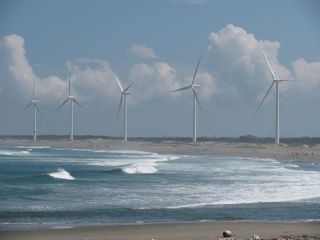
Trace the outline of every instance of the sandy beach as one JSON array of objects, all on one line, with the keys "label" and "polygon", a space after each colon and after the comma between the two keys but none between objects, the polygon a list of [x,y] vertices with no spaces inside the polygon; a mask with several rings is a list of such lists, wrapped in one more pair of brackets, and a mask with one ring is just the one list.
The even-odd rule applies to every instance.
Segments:
[{"label": "sandy beach", "polygon": [[28,240],[64,240],[68,239],[77,240],[104,240],[111,239],[118,240],[122,239],[131,240],[158,240],[162,239],[181,240],[217,240],[222,236],[222,232],[227,229],[232,231],[236,239],[249,239],[254,234],[258,234],[263,239],[320,239],[320,223],[287,223],[255,222],[209,222],[205,223],[186,223],[164,224],[127,225],[119,226],[92,227],[69,229],[26,231],[0,232],[0,240],[15,240],[19,239]]},{"label": "sandy beach", "polygon": [[273,158],[279,160],[284,159],[288,160],[292,159],[297,160],[320,160],[320,144],[311,146],[294,144],[290,145],[282,144],[278,146],[274,144],[242,143],[212,142],[213,141],[192,143],[193,142],[163,141],[130,141],[126,142],[119,140],[114,140],[97,138],[81,140],[75,140],[72,142],[67,139],[51,140],[39,140],[36,142],[26,139],[4,138],[0,140],[0,146],[47,146],[59,148],[99,149],[112,150],[135,150],[169,154],[202,155],[214,155],[233,156],[246,157],[269,158]]}]

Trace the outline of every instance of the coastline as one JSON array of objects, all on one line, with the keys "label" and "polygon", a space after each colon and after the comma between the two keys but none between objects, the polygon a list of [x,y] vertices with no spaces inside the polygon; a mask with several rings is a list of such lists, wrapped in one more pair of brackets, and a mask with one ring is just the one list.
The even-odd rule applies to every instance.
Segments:
[{"label": "coastline", "polygon": [[248,143],[236,143],[208,141],[194,143],[190,142],[168,141],[131,141],[125,142],[121,140],[117,140],[97,138],[70,141],[66,139],[42,140],[34,141],[27,139],[4,138],[0,138],[0,146],[24,146],[28,147],[37,146],[47,146],[55,148],[95,149],[100,150],[133,150],[151,152],[162,154],[195,155],[211,155],[232,156],[250,158],[272,158],[278,160],[307,160],[320,161],[320,146],[319,144],[311,146],[294,144],[288,145],[282,144],[278,146],[274,144]]},{"label": "coastline", "polygon": [[320,240],[320,222],[287,223],[271,222],[248,222],[236,221],[232,222],[178,223],[152,224],[122,225],[110,226],[63,229],[15,231],[4,231],[0,232],[0,236],[2,240],[12,240],[21,239],[28,240],[53,239],[57,240],[70,239],[89,240],[115,239],[138,240],[165,239],[178,240],[182,239],[187,240],[197,240],[218,239],[222,236],[222,232],[227,229],[232,231],[236,239],[250,239],[254,234],[258,234],[261,239],[309,239]]}]

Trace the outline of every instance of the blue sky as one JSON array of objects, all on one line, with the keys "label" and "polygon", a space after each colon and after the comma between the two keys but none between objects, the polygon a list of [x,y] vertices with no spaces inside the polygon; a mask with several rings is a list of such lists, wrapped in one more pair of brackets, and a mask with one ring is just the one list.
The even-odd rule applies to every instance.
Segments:
[{"label": "blue sky", "polygon": [[274,136],[274,90],[257,114],[253,113],[272,80],[258,46],[263,47],[274,69],[281,77],[297,79],[301,82],[281,84],[281,136],[320,136],[320,113],[318,107],[320,100],[320,30],[319,1],[304,0],[258,1],[165,0],[161,1],[104,1],[2,0],[0,4],[0,105],[1,117],[0,134],[32,134],[32,112],[23,110],[31,98],[33,80],[37,83],[36,96],[39,100],[38,134],[68,134],[68,107],[56,112],[55,108],[67,97],[67,73],[70,68],[73,76],[72,90],[84,107],[75,111],[75,134],[122,135],[122,116],[117,120],[117,109],[120,97],[112,71],[116,72],[125,85],[133,81],[132,94],[129,98],[129,136],[192,136],[192,97],[190,93],[172,94],[171,90],[189,84],[199,55],[204,54],[196,80],[201,86],[198,92],[203,111],[198,113],[198,136],[238,136],[248,134],[263,136]]}]

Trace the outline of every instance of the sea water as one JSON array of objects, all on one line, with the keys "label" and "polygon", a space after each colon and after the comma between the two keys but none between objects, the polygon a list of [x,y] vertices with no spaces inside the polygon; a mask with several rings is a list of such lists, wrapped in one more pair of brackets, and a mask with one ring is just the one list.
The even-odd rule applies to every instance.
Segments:
[{"label": "sea water", "polygon": [[120,151],[69,149],[58,149],[46,147],[1,147],[0,152],[0,230],[54,228],[99,225],[195,221],[212,221],[227,220],[320,221],[320,161],[279,161],[272,159],[244,158],[240,157],[168,155],[136,151]]}]

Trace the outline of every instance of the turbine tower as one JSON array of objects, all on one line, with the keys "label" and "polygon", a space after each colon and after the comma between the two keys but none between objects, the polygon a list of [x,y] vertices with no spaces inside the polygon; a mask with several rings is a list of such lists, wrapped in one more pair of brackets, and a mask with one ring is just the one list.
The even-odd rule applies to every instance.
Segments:
[{"label": "turbine tower", "polygon": [[115,73],[114,73],[116,80],[120,90],[121,98],[120,96],[120,101],[118,109],[118,115],[117,113],[118,117],[123,103],[124,107],[124,120],[123,124],[124,132],[124,141],[127,141],[127,95],[129,95],[132,93],[130,92],[129,91],[130,87],[132,86],[134,82],[132,82],[129,86],[124,89],[123,88],[120,81]]},{"label": "turbine tower", "polygon": [[69,101],[70,101],[70,140],[73,141],[73,125],[74,113],[73,115],[74,104],[75,102],[78,106],[82,107],[82,105],[76,100],[76,96],[72,96],[71,93],[71,72],[69,72],[69,89],[68,87],[69,92],[68,92],[69,94],[65,101],[60,104],[56,110],[58,110],[65,104]]},{"label": "turbine tower", "polygon": [[39,102],[39,101],[35,99],[35,88],[36,80],[34,80],[33,89],[32,99],[30,103],[26,106],[25,110],[26,110],[32,105],[33,105],[34,111],[34,129],[33,140],[36,141],[37,139],[37,111],[39,111],[39,109],[37,105]]},{"label": "turbine tower", "polygon": [[269,69],[272,76],[273,80],[269,88],[258,106],[256,110],[256,112],[258,111],[264,102],[266,98],[275,84],[276,88],[276,102],[275,121],[275,144],[279,145],[278,144],[280,143],[279,138],[280,140],[280,118],[279,99],[279,84],[286,81],[295,81],[293,80],[288,80],[282,79],[276,76],[265,53],[263,49],[261,47],[261,50],[262,52]]},{"label": "turbine tower", "polygon": [[202,56],[200,56],[194,73],[193,78],[193,79],[190,85],[174,90],[173,92],[183,91],[184,90],[191,89],[193,93],[193,142],[196,142],[197,140],[197,124],[196,111],[197,103],[199,106],[201,110],[201,105],[200,105],[198,97],[196,91],[196,89],[200,87],[200,85],[195,83],[196,76],[198,69]]}]

